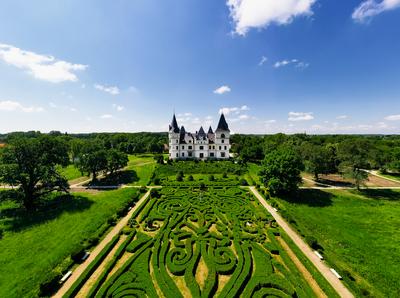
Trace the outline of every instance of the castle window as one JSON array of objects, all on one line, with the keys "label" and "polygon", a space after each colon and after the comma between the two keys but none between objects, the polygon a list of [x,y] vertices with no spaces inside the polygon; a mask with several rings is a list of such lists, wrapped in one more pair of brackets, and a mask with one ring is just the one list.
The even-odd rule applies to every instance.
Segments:
[{"label": "castle window", "polygon": [[225,134],[221,134],[221,138],[225,138]]},{"label": "castle window", "polygon": [[221,146],[219,146],[219,150],[221,150]]},{"label": "castle window", "polygon": [[227,150],[227,146],[224,146],[224,150]]},{"label": "castle window", "polygon": [[178,148],[180,147],[176,146],[176,150],[180,149]]},{"label": "castle window", "polygon": [[221,157],[225,157],[225,152],[221,152]]},{"label": "castle window", "polygon": [[182,153],[182,157],[184,157],[185,156],[183,152]]},{"label": "castle window", "polygon": [[224,143],[224,139],[222,139],[221,142]]},{"label": "castle window", "polygon": [[184,146],[182,146],[182,150],[184,150]]},{"label": "castle window", "polygon": [[188,149],[191,150],[192,150],[192,146],[188,146]]},{"label": "castle window", "polygon": [[176,143],[178,143],[178,140],[176,140]]},{"label": "castle window", "polygon": [[191,157],[192,157],[192,152],[188,152],[188,156]]},{"label": "castle window", "polygon": [[204,148],[204,146],[200,146],[200,150],[203,150]]},{"label": "castle window", "polygon": [[178,157],[178,153],[176,153],[176,157]]},{"label": "castle window", "polygon": [[214,153],[212,152],[210,152],[210,157],[214,157]]}]

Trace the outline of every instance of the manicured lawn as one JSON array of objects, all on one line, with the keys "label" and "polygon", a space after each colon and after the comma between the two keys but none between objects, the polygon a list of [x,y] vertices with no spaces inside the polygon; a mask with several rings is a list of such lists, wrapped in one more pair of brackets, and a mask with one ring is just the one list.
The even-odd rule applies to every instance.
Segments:
[{"label": "manicured lawn", "polygon": [[378,173],[382,176],[392,179],[400,181],[400,173]]},{"label": "manicured lawn", "polygon": [[61,168],[60,169],[61,174],[69,181],[72,180],[79,178],[83,176],[79,169],[74,165],[68,165],[67,167]]},{"label": "manicured lawn", "polygon": [[132,171],[133,177],[132,181],[128,185],[143,186],[148,184],[153,173],[154,172],[156,163],[153,155],[148,154],[146,155],[129,155],[129,161],[128,165],[126,169],[128,171]]},{"label": "manicured lawn", "polygon": [[323,252],[328,263],[335,268],[344,278],[345,283],[359,296],[366,295],[368,291],[372,297],[399,297],[400,255],[400,192],[391,190],[366,190],[361,194],[354,191],[334,190],[327,191],[313,190],[303,190],[298,200],[293,199],[289,202],[281,199],[275,199],[283,210],[279,210],[304,236],[314,236],[323,248]]},{"label": "manicured lawn", "polygon": [[250,185],[251,183],[250,182],[254,182],[257,184],[261,184],[261,180],[259,176],[259,173],[261,169],[261,166],[257,164],[253,163],[248,163],[247,166],[248,172],[245,176],[245,177],[248,181]]},{"label": "manicured lawn", "polygon": [[102,192],[96,194],[78,193],[74,194],[74,198],[40,212],[29,214],[22,210],[18,210],[16,204],[8,201],[0,203],[0,226],[5,232],[4,236],[0,243],[0,297],[32,297],[38,295],[38,286],[45,279],[49,272],[67,258],[74,249],[82,240],[92,237],[107,220],[138,193],[138,189],[121,189],[121,190]]}]

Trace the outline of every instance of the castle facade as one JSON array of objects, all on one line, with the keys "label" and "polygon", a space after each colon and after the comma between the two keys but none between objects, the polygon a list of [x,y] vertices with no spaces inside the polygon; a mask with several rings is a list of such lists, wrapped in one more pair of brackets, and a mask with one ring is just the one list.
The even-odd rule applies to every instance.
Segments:
[{"label": "castle facade", "polygon": [[194,133],[187,132],[183,126],[179,128],[176,118],[174,113],[171,124],[169,126],[169,159],[199,159],[203,160],[208,159],[229,159],[230,143],[230,131],[227,123],[224,114],[221,115],[216,129],[214,133],[210,125],[207,134],[202,127]]}]

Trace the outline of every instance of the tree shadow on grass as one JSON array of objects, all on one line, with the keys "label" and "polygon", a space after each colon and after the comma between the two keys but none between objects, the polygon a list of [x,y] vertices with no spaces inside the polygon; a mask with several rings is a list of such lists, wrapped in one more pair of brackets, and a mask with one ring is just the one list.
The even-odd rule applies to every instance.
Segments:
[{"label": "tree shadow on grass", "polygon": [[317,189],[299,189],[296,193],[283,196],[282,199],[288,202],[296,204],[301,204],[306,205],[312,207],[325,207],[333,205],[332,199],[333,195],[331,193]]},{"label": "tree shadow on grass", "polygon": [[362,189],[357,192],[359,193],[366,197],[370,199],[378,200],[393,201],[399,201],[400,203],[400,192],[395,191],[391,189]]},{"label": "tree shadow on grass", "polygon": [[21,206],[15,206],[1,210],[0,215],[0,220],[3,224],[6,231],[18,232],[42,223],[56,219],[58,217],[65,212],[72,213],[81,212],[89,208],[94,202],[86,197],[79,196],[75,196],[68,194],[57,194],[40,201],[35,211],[28,211]]},{"label": "tree shadow on grass", "polygon": [[139,181],[139,178],[135,170],[124,170],[124,171],[120,171],[113,174],[109,175],[94,182],[90,182],[87,186],[118,186],[124,184],[128,184]]}]

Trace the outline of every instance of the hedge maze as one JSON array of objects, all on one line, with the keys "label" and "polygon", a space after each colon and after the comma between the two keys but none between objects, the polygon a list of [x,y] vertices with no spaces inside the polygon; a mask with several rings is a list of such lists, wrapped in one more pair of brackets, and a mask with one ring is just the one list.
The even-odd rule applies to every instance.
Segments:
[{"label": "hedge maze", "polygon": [[278,242],[279,228],[275,227],[271,216],[259,204],[248,191],[236,187],[199,189],[165,187],[152,193],[146,204],[130,221],[130,230],[126,231],[125,240],[109,264],[105,265],[99,279],[92,287],[89,293],[80,293],[86,297],[251,297],[315,297],[314,293]]}]

